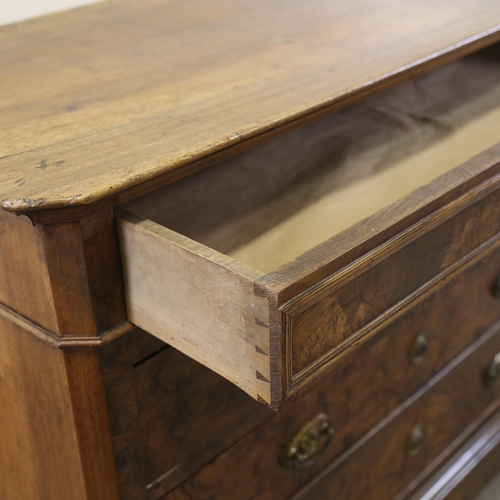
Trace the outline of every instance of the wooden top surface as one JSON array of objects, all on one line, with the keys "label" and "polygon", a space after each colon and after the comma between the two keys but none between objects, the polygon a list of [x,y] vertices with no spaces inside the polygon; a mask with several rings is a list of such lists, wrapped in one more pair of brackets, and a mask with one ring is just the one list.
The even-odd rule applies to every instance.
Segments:
[{"label": "wooden top surface", "polygon": [[20,213],[86,205],[115,196],[126,189],[130,198],[140,191],[140,184],[149,181],[149,189],[164,181],[166,172],[188,170],[193,161],[338,103],[353,95],[424,68],[500,39],[500,3],[496,0],[349,0],[279,0],[111,0],[93,5],[0,28],[0,201],[3,209]]}]

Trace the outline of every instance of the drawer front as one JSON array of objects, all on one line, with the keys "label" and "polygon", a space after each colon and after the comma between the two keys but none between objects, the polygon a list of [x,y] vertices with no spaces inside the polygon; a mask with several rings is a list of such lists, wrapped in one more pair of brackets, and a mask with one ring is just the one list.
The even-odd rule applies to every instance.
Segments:
[{"label": "drawer front", "polygon": [[[182,486],[172,498],[262,499],[267,498],[274,500],[286,499],[332,462],[356,444],[464,350],[479,338],[481,334],[500,318],[500,302],[492,295],[492,289],[500,264],[500,249],[469,268],[465,273],[448,282],[435,294],[427,298],[388,327],[381,340],[364,352],[344,369],[324,381],[310,393],[278,415],[270,419]],[[280,466],[278,459],[285,445],[299,429],[321,412],[330,416],[335,433],[330,443],[314,463],[303,469],[285,468]],[[412,363],[411,354],[416,340],[422,332],[427,332],[428,348],[426,355],[417,363]]]},{"label": "drawer front", "polygon": [[482,245],[492,243],[500,230],[500,190],[491,190],[491,185],[486,185],[474,192],[469,192],[457,202],[433,214],[366,257],[342,270],[288,302],[282,307],[286,349],[286,377],[287,393],[291,394],[311,384],[312,380],[372,336],[376,335],[387,321],[439,286],[454,275],[461,266],[470,266],[477,258]]},{"label": "drawer front", "polygon": [[407,490],[411,483],[424,472],[428,473],[443,460],[447,451],[452,452],[457,444],[456,439],[462,440],[483,422],[500,404],[500,384],[486,381],[486,374],[496,353],[500,353],[500,326],[491,330],[450,369],[445,370],[430,386],[426,392],[408,402],[403,409],[372,437],[368,439],[345,460],[333,464],[310,485],[294,496],[294,500],[323,500],[327,498],[342,500],[361,498],[368,500],[391,499]]}]

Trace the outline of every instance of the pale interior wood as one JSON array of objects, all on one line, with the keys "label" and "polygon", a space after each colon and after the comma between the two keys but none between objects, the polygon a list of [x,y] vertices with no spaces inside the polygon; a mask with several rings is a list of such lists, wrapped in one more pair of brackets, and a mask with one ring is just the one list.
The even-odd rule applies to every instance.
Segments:
[{"label": "pale interior wood", "polygon": [[152,334],[231,381],[256,399],[271,405],[271,379],[269,317],[269,300],[254,295],[254,282],[261,274],[204,246],[156,224],[122,212],[117,219],[122,251],[122,259],[127,299],[128,316],[131,322]]},{"label": "pale interior wood", "polygon": [[320,243],[461,164],[500,141],[500,50],[497,46],[441,68],[421,77],[409,81],[352,107],[288,133],[258,147],[127,204],[128,209],[206,245],[264,273],[270,272]]}]

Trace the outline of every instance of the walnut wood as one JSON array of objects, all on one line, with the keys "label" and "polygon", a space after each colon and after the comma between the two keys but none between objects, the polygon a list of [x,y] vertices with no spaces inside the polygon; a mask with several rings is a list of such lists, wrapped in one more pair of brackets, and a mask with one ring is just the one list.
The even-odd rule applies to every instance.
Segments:
[{"label": "walnut wood", "polygon": [[[498,324],[461,356],[437,377],[420,397],[410,400],[381,430],[342,460],[335,462],[309,485],[292,498],[297,499],[322,499],[332,497],[340,499],[363,498],[369,499],[396,498],[403,490],[407,491],[414,479],[422,480],[432,469],[440,464],[446,455],[457,448],[457,438],[465,438],[465,428],[470,433],[500,405],[500,387],[486,387],[484,383],[484,372],[493,354],[500,349],[500,334]],[[426,439],[419,453],[413,457],[408,457],[406,453],[407,440],[413,426],[421,423],[426,426]]]},{"label": "walnut wood", "polygon": [[400,242],[392,242],[385,247],[335,274],[290,302],[284,307],[286,326],[291,344],[291,365],[292,377],[359,330],[393,305],[404,299],[423,285],[463,258],[477,247],[500,231],[500,190],[496,190],[489,195],[473,203],[468,194],[465,198],[466,207],[451,217],[449,208],[437,213],[434,220],[422,231],[415,227],[399,237]]},{"label": "walnut wood", "polygon": [[151,495],[158,498],[200,469],[214,458],[235,444],[262,422],[272,416],[272,412],[250,398],[246,394],[211,371],[174,349],[167,349],[158,355],[134,368],[135,386],[139,415],[139,427],[141,431],[146,483]]},{"label": "walnut wood", "polygon": [[[50,280],[45,258],[43,243],[38,230],[30,224],[24,222],[9,214],[0,212],[0,261],[0,302],[23,315],[32,319],[45,328],[54,331],[58,330],[57,318]],[[27,294],[26,290],[36,290],[36,293]],[[31,251],[21,251],[22,247]]]},{"label": "walnut wood", "polygon": [[22,498],[49,500],[67,499],[69,495],[76,500],[118,500],[118,486],[103,383],[99,363],[99,345],[130,329],[126,321],[116,230],[111,212],[106,212],[81,222],[35,227],[9,214],[1,213],[0,220],[2,231],[0,242],[2,252],[0,282],[1,353],[0,357],[2,415],[0,443],[1,499],[15,500]]},{"label": "walnut wood", "polygon": [[[492,478],[500,472],[500,438],[499,419],[497,414],[497,420],[485,429],[480,437],[481,439],[480,444],[483,444],[485,448],[490,450],[486,457],[481,453],[473,457],[472,463],[467,465],[475,467],[471,470],[463,471],[468,473],[462,480],[447,496],[445,500],[467,500],[473,497],[482,491]],[[461,455],[466,455],[468,450],[460,450]],[[491,443],[497,444],[492,450]],[[478,435],[475,439],[479,439]]]},{"label": "walnut wood", "polygon": [[149,181],[148,191],[168,180],[160,177],[178,169],[189,169],[189,164],[218,151],[327,108],[337,107],[354,95],[369,92],[498,40],[498,17],[500,9],[495,1],[442,3],[425,0],[398,4],[388,1],[375,4],[365,1],[304,4],[297,0],[284,5],[243,1],[213,4],[200,1],[196,4],[128,1],[107,2],[0,28],[3,108],[1,126],[3,139],[0,166],[0,200],[5,210],[28,212],[89,204]]},{"label": "walnut wood", "polygon": [[0,263],[0,302],[23,315],[59,337],[95,337],[127,321],[126,315],[115,223],[112,217],[112,213],[108,211],[81,222],[34,227],[9,214],[0,213],[0,250],[3,258]]},{"label": "walnut wood", "polygon": [[68,354],[36,337],[28,330],[14,323],[0,309],[0,333],[2,348],[0,352],[0,397],[3,402],[0,414],[0,471],[0,497],[6,500],[16,500],[23,498],[46,500],[67,500],[69,492],[73,500],[118,500],[117,483],[100,377],[96,367],[96,352],[89,349],[78,350]]},{"label": "walnut wood", "polygon": [[126,320],[122,280],[116,231],[112,213],[108,211],[94,216],[89,219],[80,222],[37,226],[41,234],[57,315],[57,332],[62,336],[83,336],[92,334],[97,335]]},{"label": "walnut wood", "polygon": [[[478,428],[500,405],[500,387],[484,385],[485,366],[500,348],[498,325],[482,335],[499,318],[500,309],[490,290],[499,272],[500,144],[490,149],[266,275],[157,224],[122,213],[119,223],[128,300],[126,312],[119,245],[112,207],[230,157],[417,74],[421,74],[500,40],[497,1],[333,2],[202,2],[112,0],[85,8],[0,28],[0,206],[13,214],[0,212],[0,499],[46,500],[261,499],[309,498],[408,498],[430,477],[429,488],[448,475],[456,495],[475,492],[479,480],[492,474],[499,427],[493,420]],[[279,467],[277,456],[296,431],[321,410],[331,414],[336,432],[331,444],[312,467],[296,472]],[[409,430],[423,420],[429,437],[421,452],[411,460],[403,454]],[[430,351],[417,366],[408,357],[415,336],[428,330]],[[228,381],[130,324],[126,316],[227,377]],[[468,465],[457,467],[460,454],[474,451],[475,473],[464,479]],[[274,409],[288,408],[278,416],[237,389],[236,384]]]},{"label": "walnut wood", "polygon": [[488,483],[500,470],[499,464],[500,454],[500,412],[497,411],[478,431],[471,436],[463,446],[459,448],[447,463],[418,490],[407,500],[469,500],[473,498],[486,487]]},{"label": "walnut wood", "polygon": [[[118,221],[122,247],[129,315],[132,322],[171,344],[234,382],[254,397],[279,410],[283,401],[307,391],[330,371],[345,364],[389,323],[418,300],[473,263],[485,246],[495,245],[500,227],[499,175],[494,175],[400,233],[285,304],[276,312],[279,295],[268,289],[269,311],[265,311],[266,304],[255,300],[247,286],[253,281],[260,296],[260,287],[266,277],[258,278],[260,272],[146,219],[121,211]],[[432,192],[434,186],[448,184],[453,189],[457,178],[463,179],[463,172],[478,174],[475,160],[441,177],[423,190]],[[420,196],[417,192],[408,196],[406,202],[415,210],[414,200]],[[237,344],[246,355],[235,360],[234,354]],[[483,165],[490,165],[492,151],[480,155],[486,158]],[[243,341],[239,328],[243,319],[247,327]],[[207,301],[206,297],[213,293],[218,300]],[[336,236],[328,244],[335,248]],[[305,261],[307,254],[294,262]]]},{"label": "walnut wood", "polygon": [[168,347],[139,361],[134,361],[137,355],[136,347],[139,343],[146,344],[149,336],[137,329],[103,347],[101,360],[111,421],[111,426],[122,499],[160,498],[235,443],[263,421],[272,416],[272,412],[250,398],[232,384],[172,348]]},{"label": "walnut wood", "polygon": [[[313,391],[270,420],[223,455],[205,470],[201,471],[187,486],[193,498],[197,498],[194,492],[205,488],[219,498],[233,498],[245,492],[242,498],[286,498],[359,441],[409,397],[416,392],[474,341],[492,324],[499,319],[498,301],[491,297],[490,290],[494,277],[498,271],[500,250],[497,250],[437,291],[388,327],[382,340],[360,355],[348,366],[323,382]],[[305,470],[286,470],[279,467],[277,460],[281,448],[300,427],[320,411],[331,415],[336,432],[332,442],[316,464]],[[430,344],[428,353],[419,365],[412,365],[409,358],[411,345],[420,331],[429,331]],[[218,407],[225,407],[231,403],[220,399],[214,395],[211,402]],[[167,440],[157,442],[157,450],[163,449],[167,456]],[[228,382],[218,379],[217,391],[209,391],[215,395]],[[154,405],[150,406],[149,414],[155,414]],[[258,471],[254,470],[255,463],[259,464]],[[183,417],[175,420],[182,423]]]}]

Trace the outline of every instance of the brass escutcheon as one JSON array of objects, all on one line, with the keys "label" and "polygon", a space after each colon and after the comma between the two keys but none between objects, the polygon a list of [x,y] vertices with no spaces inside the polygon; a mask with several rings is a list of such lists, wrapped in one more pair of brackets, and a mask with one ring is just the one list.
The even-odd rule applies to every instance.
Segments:
[{"label": "brass escutcheon", "polygon": [[420,363],[426,355],[428,351],[429,347],[429,335],[425,332],[420,332],[415,339],[411,347],[410,354],[410,359],[411,363],[415,365]]},{"label": "brass escutcheon", "polygon": [[500,382],[500,352],[495,355],[495,356],[488,367],[486,373],[486,385],[491,386]]},{"label": "brass escutcheon", "polygon": [[426,435],[426,427],[422,424],[416,424],[413,428],[410,434],[407,444],[407,454],[409,457],[413,457],[418,454],[422,447],[425,441]]},{"label": "brass escutcheon", "polygon": [[279,458],[280,466],[288,468],[294,468],[298,469],[305,468],[313,464],[330,443],[334,430],[331,424],[331,420],[329,416],[323,413],[319,413],[315,418],[306,423],[284,448]]}]

